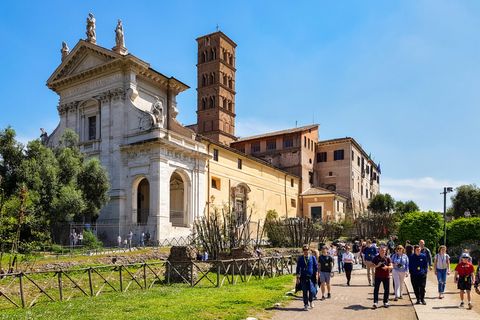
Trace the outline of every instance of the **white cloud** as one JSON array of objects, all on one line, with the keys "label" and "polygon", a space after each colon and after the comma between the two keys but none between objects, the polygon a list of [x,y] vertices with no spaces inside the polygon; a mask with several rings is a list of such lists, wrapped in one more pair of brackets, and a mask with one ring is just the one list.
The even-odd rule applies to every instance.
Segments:
[{"label": "white cloud", "polygon": [[[468,182],[462,181],[444,180],[440,180],[430,177],[422,177],[424,178],[412,179],[395,179],[389,178],[381,179],[380,183],[381,193],[384,194],[389,193],[396,201],[404,201],[413,200],[419,206],[421,211],[430,211],[428,210],[443,212],[443,187],[451,187],[455,188],[461,185],[469,184]],[[447,208],[450,204],[450,198],[447,194]]]}]

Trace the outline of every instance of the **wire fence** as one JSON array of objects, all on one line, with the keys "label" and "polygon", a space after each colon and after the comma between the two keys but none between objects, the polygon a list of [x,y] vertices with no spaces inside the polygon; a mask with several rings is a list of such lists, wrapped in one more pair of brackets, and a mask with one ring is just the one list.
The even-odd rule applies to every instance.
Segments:
[{"label": "wire fence", "polygon": [[116,264],[77,269],[44,271],[40,272],[24,272],[5,274],[0,280],[0,310],[11,307],[29,308],[39,304],[58,301],[68,301],[82,296],[93,297],[107,293],[120,293],[135,290],[147,290],[154,287],[180,285],[191,287],[220,287],[227,284],[233,285],[242,282],[248,282],[253,279],[273,278],[280,275],[294,274],[294,256],[274,256],[266,257],[224,260],[214,260],[205,262],[193,261],[165,261],[129,264]]}]

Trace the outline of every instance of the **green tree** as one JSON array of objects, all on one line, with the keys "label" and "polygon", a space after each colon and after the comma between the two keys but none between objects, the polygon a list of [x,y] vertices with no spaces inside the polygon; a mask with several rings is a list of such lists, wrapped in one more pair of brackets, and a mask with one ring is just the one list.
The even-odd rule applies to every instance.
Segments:
[{"label": "green tree", "polygon": [[388,194],[378,194],[370,200],[370,204],[368,205],[368,209],[372,212],[376,214],[384,213],[384,214],[388,213],[392,213],[395,205],[395,200]]},{"label": "green tree", "polygon": [[30,141],[25,148],[15,140],[15,131],[9,127],[0,132],[0,172],[7,178],[0,180],[1,187],[5,189],[5,205],[2,213],[3,217],[0,227],[6,238],[13,227],[18,205],[17,200],[18,192],[23,184],[28,189],[27,200],[24,205],[25,211],[25,223],[22,229],[22,238],[24,245],[36,243],[36,241],[45,241],[49,238],[48,224],[74,220],[80,220],[84,217],[92,218],[98,216],[101,208],[107,204],[109,185],[107,173],[96,158],[86,161],[86,156],[80,152],[78,145],[78,136],[72,131],[67,129],[57,146],[52,150],[42,145],[39,139]]},{"label": "green tree", "polygon": [[418,243],[422,238],[425,242],[425,245],[433,252],[435,252],[443,233],[443,218],[441,214],[437,212],[427,211],[429,212],[417,212],[407,213],[401,222],[398,231],[398,235],[400,243],[405,243],[406,240],[410,240],[413,243]]},{"label": "green tree", "polygon": [[474,183],[469,185],[463,185],[455,189],[455,192],[451,199],[453,211],[453,217],[458,218],[464,217],[464,213],[468,208],[470,211],[475,210],[478,215],[480,208],[480,189]]},{"label": "green tree", "polygon": [[420,211],[419,207],[414,201],[410,200],[405,202],[400,201],[396,201],[395,203],[394,210],[397,215],[402,218],[404,217],[406,213],[416,212]]}]

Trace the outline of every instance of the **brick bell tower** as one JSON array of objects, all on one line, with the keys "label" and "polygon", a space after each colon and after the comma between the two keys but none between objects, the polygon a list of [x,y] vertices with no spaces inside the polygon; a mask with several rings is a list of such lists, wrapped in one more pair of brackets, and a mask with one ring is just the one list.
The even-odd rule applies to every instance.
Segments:
[{"label": "brick bell tower", "polygon": [[236,139],[235,134],[235,65],[235,49],[237,45],[221,31],[218,31],[213,33],[197,38],[198,48],[197,79],[197,133],[229,146],[232,141]]}]

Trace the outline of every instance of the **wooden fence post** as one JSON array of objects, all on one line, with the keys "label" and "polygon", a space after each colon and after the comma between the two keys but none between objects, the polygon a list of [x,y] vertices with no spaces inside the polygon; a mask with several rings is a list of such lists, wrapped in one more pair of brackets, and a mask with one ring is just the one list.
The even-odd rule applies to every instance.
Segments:
[{"label": "wooden fence post", "polygon": [[90,286],[91,296],[94,296],[94,292],[92,278],[92,274],[91,272],[92,268],[91,266],[88,270],[89,284]]},{"label": "wooden fence post", "polygon": [[220,277],[221,269],[221,265],[218,261],[218,260],[216,261],[217,265],[217,287],[220,287]]},{"label": "wooden fence post", "polygon": [[147,279],[146,268],[146,264],[145,262],[143,266],[144,281],[145,291],[147,288]]},{"label": "wooden fence post", "polygon": [[193,261],[189,262],[191,263],[191,271],[190,269],[191,276],[190,274],[191,278],[190,281],[191,283],[190,284],[192,288],[194,284],[194,263]]},{"label": "wooden fence post", "polygon": [[122,265],[120,265],[119,268],[119,277],[120,287],[120,291],[123,292],[123,282],[122,269]]},{"label": "wooden fence post", "polygon": [[61,269],[58,273],[57,271],[58,278],[58,282],[59,290],[60,300],[63,301],[63,292],[62,275],[62,271]]},{"label": "wooden fence post", "polygon": [[20,291],[22,306],[22,308],[25,308],[25,299],[24,294],[23,277],[23,272],[21,272],[19,276],[20,286]]}]

